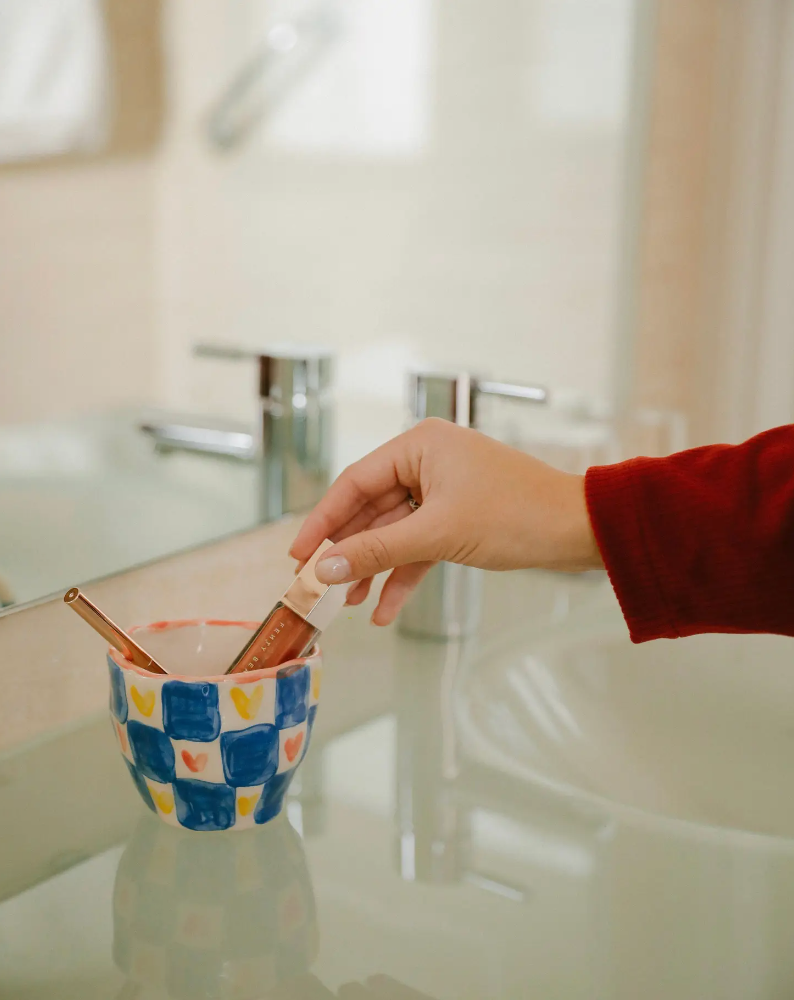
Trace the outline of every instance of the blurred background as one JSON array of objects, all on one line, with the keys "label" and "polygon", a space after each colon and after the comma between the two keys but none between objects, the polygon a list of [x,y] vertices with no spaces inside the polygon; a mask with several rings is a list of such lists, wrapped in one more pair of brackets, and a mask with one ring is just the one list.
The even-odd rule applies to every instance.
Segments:
[{"label": "blurred background", "polygon": [[[245,528],[284,511],[263,505],[262,357],[324,352],[333,356],[322,403],[326,477],[407,426],[412,417],[409,373],[442,370],[486,380],[545,387],[544,403],[483,398],[477,426],[572,471],[639,453],[658,454],[712,440],[735,441],[794,416],[794,189],[794,0],[375,0],[134,0],[3,0],[0,17],[0,605],[16,605]],[[222,446],[176,447],[168,427],[223,429]],[[295,389],[292,405],[306,409],[307,391]],[[240,449],[226,447],[236,433],[246,439]]]}]

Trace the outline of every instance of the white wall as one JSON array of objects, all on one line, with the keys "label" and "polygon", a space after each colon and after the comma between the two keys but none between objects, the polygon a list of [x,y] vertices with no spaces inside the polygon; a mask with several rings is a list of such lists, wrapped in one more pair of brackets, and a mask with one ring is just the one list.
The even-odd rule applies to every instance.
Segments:
[{"label": "white wall", "polygon": [[624,115],[631,4],[628,0],[553,0],[438,3],[416,0],[395,5],[352,2],[334,4],[342,27],[311,73],[284,96],[238,148],[226,154],[208,151],[201,129],[206,110],[270,27],[297,7],[288,0],[240,3],[235,16],[207,0],[189,6],[172,3],[167,10],[174,107],[162,192],[168,215],[164,253],[173,266],[164,285],[164,322],[173,378],[167,389],[172,404],[229,406],[231,378],[247,397],[245,380],[205,361],[186,368],[189,345],[196,340],[321,341],[339,351],[342,397],[369,397],[371,421],[380,428],[398,429],[405,368],[415,363],[462,367],[499,377],[539,381],[604,397],[610,390],[618,238],[620,225]]},{"label": "white wall", "polygon": [[[24,164],[0,164],[0,425],[58,417],[154,399],[153,378],[157,365],[155,310],[156,240],[157,140],[163,105],[161,51],[159,42],[160,0],[104,0],[106,39],[110,55],[113,120],[107,145],[99,155],[78,154]],[[31,25],[21,23],[19,44],[35,49]],[[38,67],[40,90],[47,92],[46,66]],[[5,113],[13,103],[11,84],[3,91]],[[46,38],[37,40],[42,51],[49,52]]]},{"label": "white wall", "polygon": [[157,361],[154,324],[155,168],[151,162],[138,161],[15,171],[0,176],[0,423],[26,422],[151,400],[150,384]]},{"label": "white wall", "polygon": [[204,128],[208,107],[276,21],[292,18],[300,7],[291,0],[243,0],[231,6],[208,0],[162,0],[166,124],[159,147],[128,161],[17,170],[0,176],[0,224],[3,234],[3,287],[0,293],[0,422],[94,409],[133,399],[247,415],[253,393],[251,372],[190,360],[190,345],[199,340],[320,341],[340,352],[341,426],[355,452],[357,430],[366,422],[370,439],[399,429],[405,368],[416,363],[453,366],[605,396],[610,390],[627,61],[632,0],[473,0],[334,3],[341,29],[314,69],[273,108],[239,148],[223,154],[209,146]]}]

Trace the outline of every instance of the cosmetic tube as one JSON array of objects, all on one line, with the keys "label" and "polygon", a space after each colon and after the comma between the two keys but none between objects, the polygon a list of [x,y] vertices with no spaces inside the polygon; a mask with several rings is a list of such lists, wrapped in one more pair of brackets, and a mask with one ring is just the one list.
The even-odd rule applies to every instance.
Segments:
[{"label": "cosmetic tube", "polygon": [[317,561],[333,543],[325,540],[300,572],[251,639],[225,673],[237,673],[277,666],[308,654],[319,636],[345,604],[347,587],[343,585],[326,585],[317,580],[315,569]]}]

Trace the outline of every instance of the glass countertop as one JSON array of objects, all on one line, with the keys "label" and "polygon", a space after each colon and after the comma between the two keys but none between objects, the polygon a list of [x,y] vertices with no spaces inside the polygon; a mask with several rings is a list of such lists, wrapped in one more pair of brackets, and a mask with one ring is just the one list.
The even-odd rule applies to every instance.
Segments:
[{"label": "glass countertop", "polygon": [[351,615],[328,635],[324,686],[315,734],[281,817],[253,831],[195,834],[168,827],[143,808],[125,770],[106,716],[91,718],[0,757],[0,812],[3,828],[0,868],[0,996],[5,1000],[147,1000],[157,998],[416,1000],[711,998],[777,998],[794,994],[794,809],[788,645],[767,639],[720,636],[633,648],[605,578],[598,574],[574,580],[548,573],[489,577],[483,631],[468,643],[422,642],[368,626],[365,614]]}]

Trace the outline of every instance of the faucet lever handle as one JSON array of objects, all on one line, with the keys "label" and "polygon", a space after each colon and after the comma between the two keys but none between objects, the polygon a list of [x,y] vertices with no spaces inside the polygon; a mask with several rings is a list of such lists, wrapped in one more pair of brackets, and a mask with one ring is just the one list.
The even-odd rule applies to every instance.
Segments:
[{"label": "faucet lever handle", "polygon": [[475,426],[477,396],[486,395],[517,399],[535,403],[547,403],[549,398],[548,391],[543,386],[478,379],[466,373],[451,374],[428,372],[411,374],[410,396],[413,419],[417,421],[430,417],[438,417],[449,420],[461,426]]},{"label": "faucet lever handle", "polygon": [[201,343],[193,346],[193,354],[197,357],[211,358],[225,360],[258,360],[262,355],[257,351],[250,349],[228,345]]},{"label": "faucet lever handle", "polygon": [[478,380],[475,384],[475,391],[480,394],[525,400],[529,402],[542,403],[548,402],[549,396],[548,390],[543,386],[531,384],[509,383],[484,380]]}]

